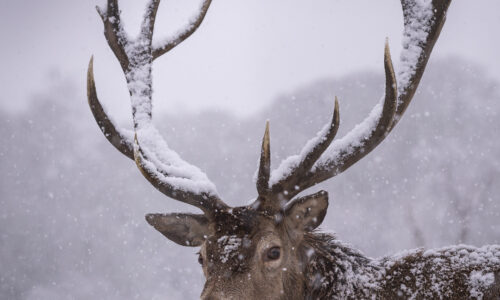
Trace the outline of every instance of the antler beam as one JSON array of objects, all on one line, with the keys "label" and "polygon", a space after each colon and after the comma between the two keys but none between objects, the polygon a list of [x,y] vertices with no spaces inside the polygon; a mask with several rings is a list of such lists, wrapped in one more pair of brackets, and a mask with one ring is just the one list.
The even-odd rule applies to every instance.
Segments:
[{"label": "antler beam", "polygon": [[212,0],[204,0],[200,8],[198,14],[194,18],[190,24],[183,29],[178,35],[171,39],[167,39],[162,43],[153,49],[153,60],[166,53],[170,51],[189,37],[195,32],[202,23],[204,19],[211,4]]},{"label": "antler beam", "polygon": [[152,87],[151,64],[154,59],[168,52],[187,38],[197,29],[203,20],[212,1],[205,0],[196,18],[178,35],[157,47],[153,47],[153,35],[156,17],[159,6],[161,0],[149,0],[139,36],[135,39],[129,38],[123,29],[117,0],[108,0],[106,12],[96,8],[104,23],[104,33],[110,47],[120,63],[126,78],[131,98],[135,135],[129,134],[125,131],[118,129],[107,115],[98,99],[93,74],[93,58],[89,64],[87,83],[88,99],[91,110],[99,126],[110,143],[122,153],[135,161],[138,167],[147,180],[160,191],[171,198],[193,205],[203,210],[206,215],[210,217],[220,210],[229,208],[218,196],[214,185],[201,170],[181,159],[177,153],[170,149],[165,141],[152,124]]},{"label": "antler beam", "polygon": [[434,0],[430,2],[402,0],[405,27],[400,67],[396,81],[388,46],[386,41],[384,56],[384,63],[386,78],[385,98],[383,105],[379,104],[375,107],[367,118],[344,137],[333,142],[313,165],[299,163],[309,155],[315,157],[316,152],[308,143],[304,148],[299,156],[293,156],[283,161],[279,167],[271,173],[269,184],[274,194],[281,194],[289,200],[302,191],[312,186],[341,173],[372,151],[380,144],[399,121],[412,99],[417,88],[434,45],[438,38],[446,17],[446,12],[452,0]]}]

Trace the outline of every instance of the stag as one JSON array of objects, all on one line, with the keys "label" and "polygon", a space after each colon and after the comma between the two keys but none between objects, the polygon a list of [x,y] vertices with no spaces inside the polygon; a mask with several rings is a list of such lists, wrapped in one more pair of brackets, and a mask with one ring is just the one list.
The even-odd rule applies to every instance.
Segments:
[{"label": "stag", "polygon": [[404,18],[403,49],[398,77],[394,71],[387,41],[384,50],[385,84],[385,95],[364,121],[341,139],[333,141],[339,126],[339,106],[336,98],[331,120],[305,145],[300,154],[286,158],[275,171],[270,171],[270,140],[268,123],[263,138],[256,183],[258,195],[252,204],[238,207],[230,207],[220,199],[214,185],[201,170],[181,159],[167,144],[152,124],[152,62],[178,45],[196,31],[206,15],[212,0],[204,0],[197,16],[174,38],[153,44],[153,33],[160,0],[149,0],[140,33],[136,39],[130,38],[123,29],[117,0],[108,0],[106,9],[97,9],[104,24],[104,35],[123,69],[130,93],[134,126],[133,131],[119,129],[108,117],[98,99],[93,74],[93,59],[89,63],[87,87],[89,105],[98,124],[105,136],[116,149],[134,161],[144,176],[154,187],[167,196],[199,208],[203,214],[172,213],[168,214],[147,214],[146,221],[167,238],[182,246],[200,247],[199,260],[206,278],[201,299],[466,299],[471,298],[500,299],[500,246],[471,247],[462,245],[433,250],[418,249],[379,259],[371,259],[331,235],[315,231],[327,214],[328,194],[324,191],[297,198],[301,192],[344,171],[373,150],[392,130],[401,118],[416,91],[434,45],[442,29],[451,0],[401,0]]}]

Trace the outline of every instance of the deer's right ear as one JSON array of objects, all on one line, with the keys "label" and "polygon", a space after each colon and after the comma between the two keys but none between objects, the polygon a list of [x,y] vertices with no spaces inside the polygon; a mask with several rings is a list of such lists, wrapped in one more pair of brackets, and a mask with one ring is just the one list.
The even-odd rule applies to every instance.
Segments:
[{"label": "deer's right ear", "polygon": [[209,224],[208,220],[204,215],[186,214],[172,213],[174,214],[147,214],[146,217],[147,222],[166,237],[177,244],[184,246],[200,246],[209,234]]},{"label": "deer's right ear", "polygon": [[325,190],[320,192],[307,196],[292,200],[285,208],[285,220],[288,224],[289,227],[304,232],[313,230],[321,224],[327,212],[328,204],[328,194]]}]

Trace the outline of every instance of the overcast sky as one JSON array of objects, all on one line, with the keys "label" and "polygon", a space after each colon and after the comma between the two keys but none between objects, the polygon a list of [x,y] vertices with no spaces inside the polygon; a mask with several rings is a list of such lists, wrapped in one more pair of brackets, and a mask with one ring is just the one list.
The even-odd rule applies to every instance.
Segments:
[{"label": "overcast sky", "polygon": [[[336,77],[349,73],[367,69],[382,73],[384,37],[389,37],[394,60],[399,57],[401,33],[403,28],[402,14],[399,0],[214,0],[206,18],[200,29],[187,41],[157,61],[154,66],[155,109],[181,111],[212,107],[245,115],[255,112],[277,95],[291,92],[296,88],[327,76]],[[120,67],[108,47],[102,33],[102,23],[93,6],[105,4],[103,0],[0,0],[0,35],[2,39],[0,82],[2,81],[1,106],[18,109],[29,103],[29,96],[41,91],[54,75],[73,80],[81,91],[82,97],[68,100],[80,104],[85,101],[85,76],[89,57],[94,54],[98,93],[117,119],[130,119],[128,93]],[[500,80],[500,0],[456,0],[451,4],[447,22],[433,53],[433,59],[454,55],[464,57],[485,67],[490,75]],[[157,38],[167,36],[178,30],[194,12],[200,0],[164,0],[161,5],[155,34]],[[126,29],[132,34],[137,31],[146,0],[121,0]]]}]

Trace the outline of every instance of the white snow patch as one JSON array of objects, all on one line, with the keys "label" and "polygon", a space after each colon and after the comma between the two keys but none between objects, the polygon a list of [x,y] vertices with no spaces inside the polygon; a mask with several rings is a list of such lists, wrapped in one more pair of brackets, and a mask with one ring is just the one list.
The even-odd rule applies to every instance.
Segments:
[{"label": "white snow patch", "polygon": [[494,273],[490,272],[476,271],[472,271],[469,277],[470,296],[480,300],[484,295],[483,291],[493,284],[495,279]]},{"label": "white snow patch", "polygon": [[217,195],[216,187],[200,169],[182,160],[178,154],[169,148],[166,142],[160,135],[156,128],[152,125],[146,126],[144,125],[136,131],[139,144],[143,152],[147,159],[143,161],[145,168],[154,173],[159,180],[180,190],[192,192],[199,194],[204,192],[213,195]]},{"label": "white snow patch", "polygon": [[[419,58],[422,54],[423,49],[422,46],[426,40],[432,25],[433,11],[432,0],[414,0],[407,9],[408,16],[403,33],[403,49],[401,53],[399,69],[397,78],[398,82],[398,92],[400,96],[407,89],[411,82],[410,79],[414,76]],[[329,164],[335,164],[341,156],[352,152],[356,146],[360,146],[370,135],[374,130],[380,118],[383,107],[383,100],[376,106],[375,106],[367,118],[344,137],[333,142],[318,161],[312,169],[325,166]],[[320,132],[316,137],[309,141],[299,155],[294,155],[287,158],[283,161],[277,169],[273,170],[271,174],[270,185],[272,185],[289,175],[291,171],[303,160],[304,156],[312,147],[319,142]]]},{"label": "white snow patch", "polygon": [[[312,172],[315,168],[324,166],[331,163],[336,163],[340,157],[341,154],[347,154],[352,152],[356,146],[360,146],[371,134],[375,130],[382,113],[384,96],[379,103],[374,107],[366,119],[356,126],[347,134],[343,138],[333,141],[329,148],[327,149],[313,167]],[[271,186],[290,174],[293,169],[304,159],[308,152],[319,143],[320,143],[328,131],[331,121],[312,139],[306,143],[300,154],[291,156],[282,161],[282,162],[278,168],[272,171],[270,181]]]},{"label": "white snow patch", "polygon": [[305,145],[301,151],[299,155],[293,155],[288,157],[282,161],[278,168],[272,171],[270,178],[269,185],[271,186],[287,176],[298,166],[304,161],[306,157],[315,147],[326,139],[327,135],[330,131],[332,120],[331,120],[317,133],[315,137],[309,140]]},{"label": "white snow patch", "polygon": [[[131,95],[131,102],[135,128],[135,134],[142,153],[138,151],[137,144],[134,150],[142,156],[143,167],[154,175],[159,181],[178,190],[199,194],[204,193],[215,195],[217,194],[215,186],[201,170],[181,159],[175,151],[171,150],[152,123],[152,65],[152,52],[149,34],[150,21],[145,17],[139,35],[136,39],[130,39],[125,32],[120,21],[117,35],[129,59],[129,69],[126,73],[127,84]],[[127,139],[134,140],[129,132],[121,130]],[[151,1],[144,16],[150,14],[153,6]],[[109,18],[110,23],[117,21]],[[101,14],[107,15],[107,11]],[[100,7],[101,12],[105,11]]]},{"label": "white snow patch", "polygon": [[423,50],[422,47],[426,40],[432,24],[433,12],[432,0],[415,0],[408,9],[408,22],[404,28],[402,43],[403,49],[401,53],[399,69],[397,78],[398,82],[398,93],[400,95],[406,90],[410,83],[410,79],[415,73],[418,60],[421,55]]},{"label": "white snow patch", "polygon": [[217,240],[217,241],[219,245],[222,249],[220,259],[222,263],[226,263],[228,260],[237,255],[237,250],[241,247],[242,243],[242,239],[239,237],[233,235],[231,236],[223,236]]},{"label": "white snow patch", "polygon": [[334,141],[314,166],[312,170],[332,163],[337,163],[339,158],[343,155],[352,153],[355,147],[363,145],[364,141],[370,136],[375,129],[381,117],[385,95],[378,104],[372,109],[367,118],[357,125],[348,133],[340,139]]},{"label": "white snow patch", "polygon": [[191,17],[189,17],[187,24],[182,28],[180,29],[171,36],[165,38],[159,41],[153,42],[153,48],[156,49],[160,49],[165,47],[168,45],[179,42],[179,38],[183,35],[187,33],[192,30],[198,20],[203,12],[203,7],[207,1],[208,0],[204,0],[199,2],[199,5],[195,13],[193,13]]}]

